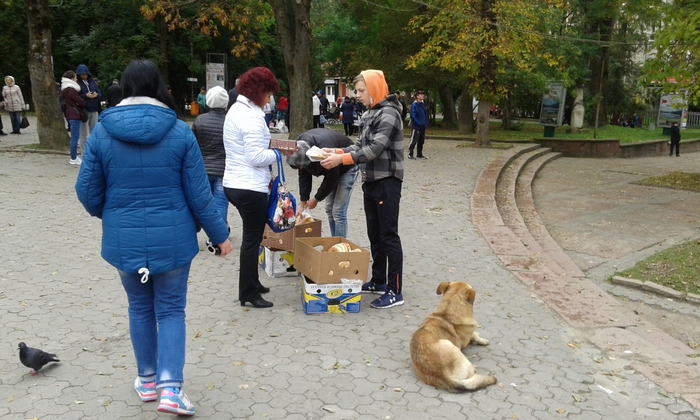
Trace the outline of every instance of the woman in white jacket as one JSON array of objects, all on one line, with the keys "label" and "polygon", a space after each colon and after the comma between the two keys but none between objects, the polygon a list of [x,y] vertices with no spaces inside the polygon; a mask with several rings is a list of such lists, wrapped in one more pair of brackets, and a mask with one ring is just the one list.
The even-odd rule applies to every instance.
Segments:
[{"label": "woman in white jacket", "polygon": [[[261,294],[267,293],[270,289],[260,283],[258,272],[258,253],[267,219],[267,213],[270,178],[269,165],[276,163],[276,154],[269,147],[271,137],[262,108],[269,102],[271,96],[279,91],[278,81],[270,70],[264,67],[257,67],[249,70],[240,77],[236,86],[238,94],[236,103],[232,105],[226,117],[223,136],[226,153],[226,166],[223,179],[224,190],[228,199],[237,209],[242,220],[243,232],[240,252],[239,299],[242,306],[248,303],[257,308],[273,307],[272,303],[262,298]],[[293,152],[281,152],[290,156]]]},{"label": "woman in white jacket", "polygon": [[20,112],[25,110],[25,104],[20,87],[16,85],[13,77],[9,75],[5,77],[5,85],[3,88],[2,93],[5,105],[5,109],[9,114],[11,122],[12,128],[11,134],[20,134]]}]

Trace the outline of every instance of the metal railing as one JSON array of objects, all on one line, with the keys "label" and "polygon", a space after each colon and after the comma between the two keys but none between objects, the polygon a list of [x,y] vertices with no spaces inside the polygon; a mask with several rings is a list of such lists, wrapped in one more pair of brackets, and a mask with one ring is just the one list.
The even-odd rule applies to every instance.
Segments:
[{"label": "metal railing", "polygon": [[700,112],[688,112],[688,119],[687,128],[700,128]]}]

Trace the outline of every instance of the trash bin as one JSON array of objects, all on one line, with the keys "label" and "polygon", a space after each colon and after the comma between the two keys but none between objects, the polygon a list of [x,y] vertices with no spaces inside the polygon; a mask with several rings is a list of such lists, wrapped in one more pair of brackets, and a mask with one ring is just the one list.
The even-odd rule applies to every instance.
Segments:
[{"label": "trash bin", "polygon": [[190,105],[191,105],[190,110],[190,114],[195,117],[199,115],[199,106],[198,102],[194,101],[192,101]]}]

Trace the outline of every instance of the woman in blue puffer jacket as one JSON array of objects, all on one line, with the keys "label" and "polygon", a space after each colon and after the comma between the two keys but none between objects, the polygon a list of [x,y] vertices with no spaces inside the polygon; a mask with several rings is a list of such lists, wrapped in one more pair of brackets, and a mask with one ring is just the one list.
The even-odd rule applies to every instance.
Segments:
[{"label": "woman in blue puffer jacket", "polygon": [[194,136],[187,124],[177,118],[176,107],[156,66],[152,62],[136,60],[124,70],[121,82],[125,98],[116,106],[104,111],[87,144],[76,186],[78,198],[90,215],[100,218],[103,226],[102,257],[117,269],[128,298],[130,333],[138,370],[134,388],[142,401],[158,400],[157,389],[162,388],[158,410],[183,415],[194,415],[194,407],[182,390],[186,338],[185,309],[188,277],[191,261],[199,251],[196,233],[197,223],[203,228],[214,243],[219,245],[222,257],[232,250],[227,228],[214,203],[201,153]]}]

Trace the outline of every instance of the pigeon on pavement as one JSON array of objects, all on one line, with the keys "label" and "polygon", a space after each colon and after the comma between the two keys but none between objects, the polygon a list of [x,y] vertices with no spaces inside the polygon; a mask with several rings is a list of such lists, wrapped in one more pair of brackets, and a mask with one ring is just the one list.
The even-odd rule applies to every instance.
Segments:
[{"label": "pigeon on pavement", "polygon": [[20,351],[20,361],[26,366],[32,368],[31,375],[35,375],[45,364],[52,362],[58,362],[60,361],[55,354],[47,353],[39,349],[29,347],[23,342],[19,342],[18,348]]}]

